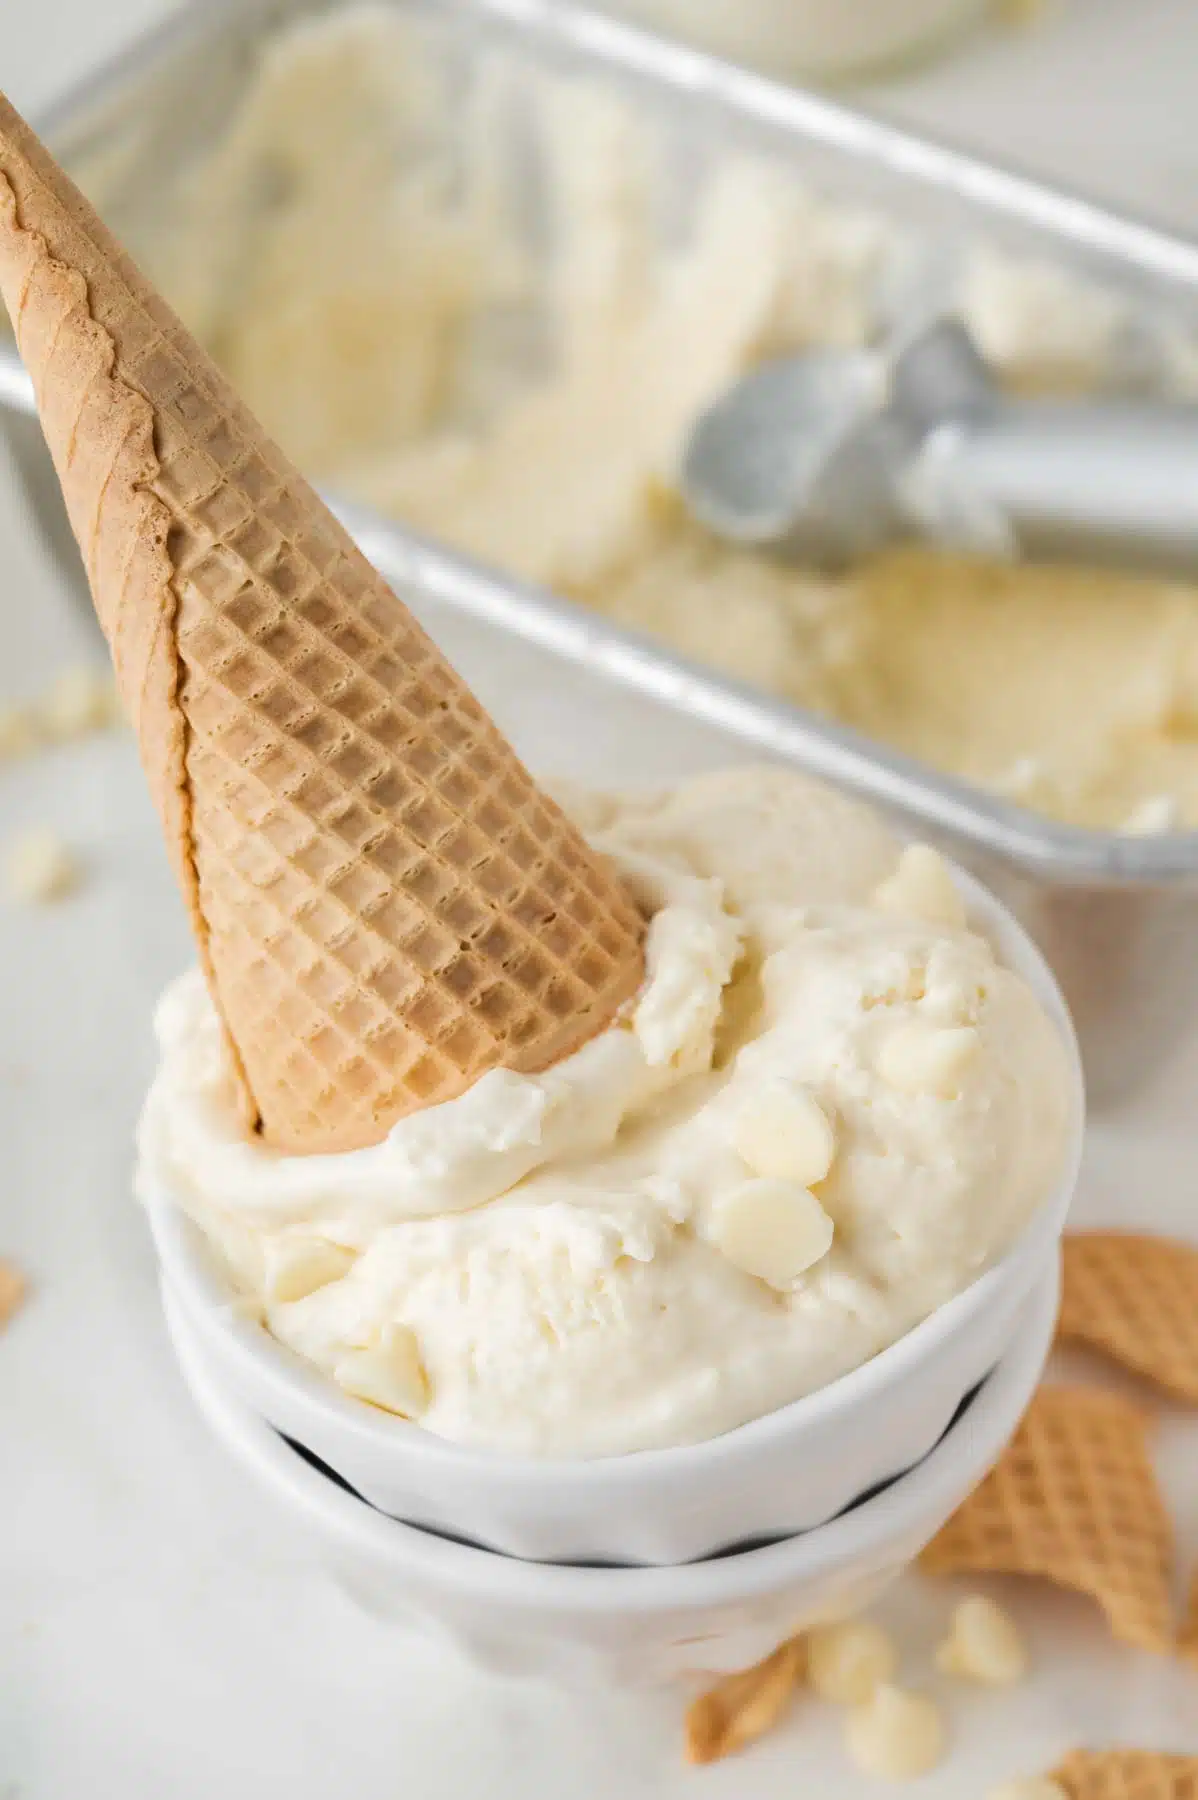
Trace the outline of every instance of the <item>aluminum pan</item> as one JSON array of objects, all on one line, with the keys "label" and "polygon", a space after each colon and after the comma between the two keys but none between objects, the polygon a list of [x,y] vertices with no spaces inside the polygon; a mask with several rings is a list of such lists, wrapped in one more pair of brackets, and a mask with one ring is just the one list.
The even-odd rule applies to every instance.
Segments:
[{"label": "aluminum pan", "polygon": [[[501,35],[517,35],[534,56],[592,67],[640,90],[649,105],[700,108],[717,124],[802,157],[805,174],[816,164],[820,185],[884,201],[889,193],[902,214],[928,227],[986,229],[999,239],[1043,251],[1139,297],[1198,314],[1198,241],[1192,242],[882,122],[838,102],[780,85],[618,22],[554,0],[441,0],[441,9]],[[1198,831],[1138,838],[1062,825],[892,752],[869,738],[679,658],[673,652],[541,590],[487,572],[360,508],[339,508],[389,576],[667,704],[707,721],[758,749],[798,762],[956,841],[1045,879],[1075,884],[1172,884],[1198,878]],[[127,102],[169,66],[185,73],[190,137],[198,142],[214,128],[210,118],[195,119],[195,59],[222,52],[238,61],[263,34],[304,13],[330,10],[326,0],[195,0],[61,99],[38,124],[71,161],[123,126],[134,134],[126,155],[135,156],[139,112]],[[25,413],[33,406],[30,386],[9,344],[0,345],[0,405]],[[170,82],[155,111],[171,103],[176,83]],[[411,10],[428,10],[431,0],[410,0]]]}]

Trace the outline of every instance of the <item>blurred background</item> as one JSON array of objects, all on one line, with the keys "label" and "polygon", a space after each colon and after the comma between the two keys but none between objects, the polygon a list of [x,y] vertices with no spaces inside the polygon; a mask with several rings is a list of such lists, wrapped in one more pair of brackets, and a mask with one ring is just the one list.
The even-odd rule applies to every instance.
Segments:
[{"label": "blurred background", "polygon": [[[1111,201],[1185,226],[1198,214],[1195,145],[1186,125],[1198,56],[1198,19],[1188,0],[862,0],[861,6],[821,0],[624,0],[612,10],[746,60],[772,73],[835,75],[841,87],[860,94],[870,106],[988,153],[1025,162],[1049,178],[1093,188]],[[169,0],[111,0],[101,8],[76,0],[47,0],[37,7],[14,8],[5,26],[5,79],[16,104],[35,111],[173,9]]]}]

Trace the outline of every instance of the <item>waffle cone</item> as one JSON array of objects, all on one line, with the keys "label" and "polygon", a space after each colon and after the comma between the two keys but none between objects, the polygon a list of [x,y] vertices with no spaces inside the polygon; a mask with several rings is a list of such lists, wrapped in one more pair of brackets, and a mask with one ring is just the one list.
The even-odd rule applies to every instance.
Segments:
[{"label": "waffle cone", "polygon": [[495,1066],[531,1072],[549,1067],[605,1026],[641,981],[643,922],[618,880],[547,797],[429,638],[266,434],[14,110],[0,97],[0,287],[36,391],[38,407],[213,996],[229,1036],[246,1115],[286,1152],[329,1152],[376,1143],[401,1116],[459,1093]]}]

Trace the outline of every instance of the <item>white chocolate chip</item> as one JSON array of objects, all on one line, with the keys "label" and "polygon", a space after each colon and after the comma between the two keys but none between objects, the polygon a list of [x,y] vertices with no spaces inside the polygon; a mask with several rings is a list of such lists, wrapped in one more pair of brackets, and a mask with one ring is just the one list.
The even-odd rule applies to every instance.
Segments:
[{"label": "white chocolate chip", "polygon": [[716,1206],[712,1223],[712,1239],[724,1256],[736,1266],[782,1290],[826,1254],[832,1244],[834,1224],[815,1197],[808,1189],[785,1181],[757,1179],[732,1190]]},{"label": "white chocolate chip", "polygon": [[114,685],[110,678],[92,668],[77,667],[64,670],[56,678],[39,706],[40,722],[49,737],[59,740],[65,740],[110,727],[120,716]]},{"label": "white chocolate chip", "polygon": [[816,1098],[807,1089],[779,1080],[768,1081],[741,1107],[734,1124],[733,1143],[740,1156],[758,1176],[794,1182],[807,1188],[826,1177],[835,1153],[835,1139],[831,1124]]},{"label": "white chocolate chip", "polygon": [[894,1780],[910,1779],[931,1770],[940,1760],[944,1745],[944,1727],[939,1709],[929,1697],[882,1682],[869,1702],[850,1711],[845,1723],[845,1742],[851,1758],[865,1773]]},{"label": "white chocolate chip", "polygon": [[878,886],[873,897],[874,905],[883,910],[961,929],[967,925],[966,909],[943,857],[930,846],[917,844],[906,847],[895,872]]},{"label": "white chocolate chip", "polygon": [[1060,1784],[1050,1777],[1041,1775],[1014,1779],[1001,1784],[989,1792],[986,1800],[1069,1800],[1066,1792]]},{"label": "white chocolate chip", "polygon": [[395,1323],[385,1327],[376,1345],[348,1353],[338,1361],[333,1371],[336,1381],[348,1393],[390,1412],[409,1418],[417,1418],[427,1409],[429,1399],[428,1384],[415,1335],[406,1325]]},{"label": "white chocolate chip", "polygon": [[823,1699],[842,1705],[861,1705],[870,1700],[879,1684],[888,1681],[895,1671],[897,1659],[893,1641],[881,1627],[872,1621],[860,1619],[814,1628],[807,1637],[809,1686]]},{"label": "white chocolate chip", "polygon": [[937,1026],[923,1020],[915,1019],[896,1026],[883,1039],[876,1058],[877,1072],[888,1085],[902,1093],[913,1094],[927,1093],[950,1099],[959,1091],[960,1080],[978,1050],[980,1042],[976,1029],[971,1026]]},{"label": "white chocolate chip", "polygon": [[34,749],[37,743],[37,733],[28,713],[18,708],[6,708],[0,711],[0,758],[13,758],[27,754]]},{"label": "white chocolate chip", "polygon": [[265,1246],[265,1272],[264,1285],[267,1296],[272,1302],[287,1303],[299,1300],[343,1276],[355,1260],[350,1252],[323,1239],[284,1239]]},{"label": "white chocolate chip", "polygon": [[12,843],[5,858],[5,890],[9,898],[22,903],[48,903],[61,898],[76,888],[80,879],[79,864],[69,849],[56,834],[43,828],[25,832]]},{"label": "white chocolate chip", "polygon": [[1007,1612],[987,1597],[976,1595],[962,1600],[954,1610],[950,1633],[937,1649],[936,1662],[941,1672],[993,1686],[1010,1685],[1020,1680],[1027,1671],[1027,1656],[1022,1638],[1014,1622]]}]

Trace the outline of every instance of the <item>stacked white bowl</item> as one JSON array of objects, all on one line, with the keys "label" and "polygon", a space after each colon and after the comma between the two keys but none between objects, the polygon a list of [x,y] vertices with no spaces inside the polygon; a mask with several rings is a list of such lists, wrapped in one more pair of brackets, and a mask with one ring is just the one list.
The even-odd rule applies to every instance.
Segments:
[{"label": "stacked white bowl", "polygon": [[1063,1037],[1074,1077],[1071,1135],[1058,1187],[1004,1258],[894,1345],[828,1387],[705,1443],[592,1460],[515,1457],[459,1446],[353,1399],[246,1316],[207,1241],[170,1194],[156,1195],[149,1206],[171,1332],[185,1377],[219,1439],[292,1511],[305,1518],[324,1554],[372,1603],[446,1629],[477,1657],[543,1673],[655,1678],[686,1668],[733,1668],[754,1660],[791,1632],[864,1604],[913,1558],[996,1459],[1032,1395],[1049,1350],[1056,1308],[1059,1240],[1076,1181],[1084,1113],[1080,1064],[1067,1010],[1048,968],[1012,918],[976,882],[960,876],[973,923],[1033,988]]}]

